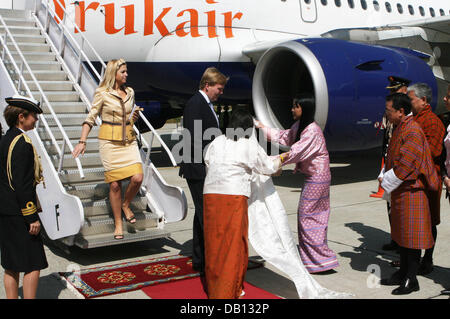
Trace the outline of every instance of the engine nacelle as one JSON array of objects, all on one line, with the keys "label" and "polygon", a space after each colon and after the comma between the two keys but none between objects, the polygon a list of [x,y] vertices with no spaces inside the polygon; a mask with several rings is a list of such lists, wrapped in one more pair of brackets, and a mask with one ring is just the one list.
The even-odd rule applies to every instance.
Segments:
[{"label": "engine nacelle", "polygon": [[[340,40],[320,38],[312,38],[285,42],[266,51],[258,62],[253,79],[253,99],[255,114],[264,124],[282,129],[289,128],[293,123],[291,111],[292,99],[295,94],[308,92],[314,94],[316,101],[316,110],[315,119],[319,126],[323,129],[329,151],[345,151],[370,149],[381,145],[382,135],[379,127],[385,110],[385,96],[390,93],[386,88],[389,76],[394,75],[409,79],[412,83],[421,82],[427,83],[433,89],[433,96],[437,97],[437,84],[431,69],[422,58],[421,54],[407,49],[369,45]],[[436,101],[432,101],[432,106],[435,110]]]}]

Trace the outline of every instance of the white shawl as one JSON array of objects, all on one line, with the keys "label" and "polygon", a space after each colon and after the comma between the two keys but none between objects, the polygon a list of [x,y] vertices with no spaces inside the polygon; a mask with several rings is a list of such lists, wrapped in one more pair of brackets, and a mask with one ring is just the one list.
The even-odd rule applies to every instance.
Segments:
[{"label": "white shawl", "polygon": [[289,227],[287,216],[282,203],[274,187],[271,177],[255,174],[253,176],[251,196],[249,199],[249,207],[248,211],[249,221],[249,239],[251,244],[258,254],[267,261],[288,275],[295,284],[300,299],[321,298],[347,298],[354,295],[345,293],[340,293],[332,291],[323,287],[316,281],[312,277],[305,268],[302,262],[295,242],[291,231]]}]

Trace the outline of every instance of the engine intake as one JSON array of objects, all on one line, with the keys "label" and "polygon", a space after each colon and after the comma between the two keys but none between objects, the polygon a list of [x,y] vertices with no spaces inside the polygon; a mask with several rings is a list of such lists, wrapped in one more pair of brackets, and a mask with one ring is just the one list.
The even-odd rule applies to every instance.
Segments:
[{"label": "engine intake", "polygon": [[[437,96],[437,84],[431,69],[422,59],[424,56],[414,51],[398,48],[370,45],[334,39],[312,38],[285,42],[277,45],[266,51],[257,63],[253,80],[253,102],[256,115],[264,124],[281,129],[287,129],[294,123],[290,112],[293,96],[299,93],[312,93],[316,100],[316,110],[315,119],[319,126],[323,129],[329,151],[344,151],[370,149],[381,145],[382,135],[378,128],[383,116],[385,105],[385,96],[390,93],[387,89],[389,76],[396,75],[417,82],[425,82],[433,89],[433,96]],[[431,107],[435,108],[436,104],[434,100]]]}]

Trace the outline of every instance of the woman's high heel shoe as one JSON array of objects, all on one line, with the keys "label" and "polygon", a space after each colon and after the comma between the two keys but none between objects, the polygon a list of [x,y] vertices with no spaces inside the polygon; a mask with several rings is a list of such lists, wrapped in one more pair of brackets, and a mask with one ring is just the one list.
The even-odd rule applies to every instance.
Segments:
[{"label": "woman's high heel shoe", "polygon": [[122,234],[114,234],[114,239],[116,240],[120,240],[124,239],[124,235]]},{"label": "woman's high heel shoe", "polygon": [[126,215],[124,207],[122,207],[122,209],[125,215],[125,219],[128,223],[133,224],[135,224],[137,221],[135,216],[129,208],[126,208],[126,210],[131,212],[131,216],[130,217],[126,217],[128,216]]}]

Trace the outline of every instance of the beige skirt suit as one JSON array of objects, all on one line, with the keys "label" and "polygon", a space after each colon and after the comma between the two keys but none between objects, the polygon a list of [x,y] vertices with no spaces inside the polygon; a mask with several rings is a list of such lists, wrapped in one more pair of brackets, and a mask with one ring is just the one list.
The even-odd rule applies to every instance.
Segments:
[{"label": "beige skirt suit", "polygon": [[99,149],[100,155],[105,171],[105,182],[109,183],[127,178],[139,173],[143,173],[142,162],[140,154],[133,129],[133,123],[130,117],[135,102],[134,91],[131,87],[126,87],[125,90],[127,94],[123,100],[117,91],[112,89],[98,88],[96,89],[91,109],[83,124],[85,123],[92,127],[96,125],[95,120],[97,116],[100,116],[102,123],[99,130]]}]

